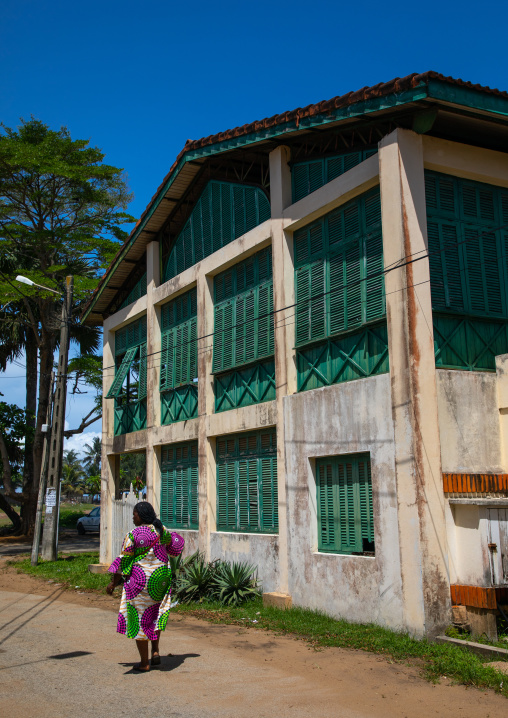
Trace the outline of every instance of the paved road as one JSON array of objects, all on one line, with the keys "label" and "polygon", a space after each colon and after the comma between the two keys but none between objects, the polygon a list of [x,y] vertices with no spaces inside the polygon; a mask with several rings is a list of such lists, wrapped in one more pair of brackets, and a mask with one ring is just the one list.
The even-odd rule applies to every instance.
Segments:
[{"label": "paved road", "polygon": [[[79,553],[93,551],[98,551],[100,546],[100,539],[98,533],[86,534],[80,537],[76,531],[67,530],[59,543],[58,551],[66,553],[73,552]],[[14,556],[29,553],[31,552],[31,544],[26,542],[14,543],[6,543],[0,542],[0,556]]]},{"label": "paved road", "polygon": [[506,717],[506,699],[490,693],[441,684],[436,687],[420,679],[414,669],[389,664],[386,660],[366,653],[333,649],[317,652],[302,642],[243,627],[214,625],[174,614],[161,641],[162,667],[147,674],[133,674],[131,662],[136,654],[134,643],[114,632],[116,620],[112,601],[109,609],[72,604],[73,596],[54,588],[45,596],[0,590],[0,703],[3,715],[12,718],[69,718],[75,716],[82,718],[167,718],[426,718],[437,715],[451,718]]}]

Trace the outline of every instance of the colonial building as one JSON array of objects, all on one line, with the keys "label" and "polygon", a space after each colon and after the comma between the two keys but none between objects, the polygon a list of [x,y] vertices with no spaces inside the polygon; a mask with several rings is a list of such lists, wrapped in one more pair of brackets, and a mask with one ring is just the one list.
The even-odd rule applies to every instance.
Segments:
[{"label": "colonial building", "polygon": [[86,307],[83,321],[104,327],[104,386],[101,562],[111,560],[114,501],[118,493],[118,456],[125,452],[146,452],[147,494],[166,524],[184,534],[189,552],[199,548],[208,557],[256,563],[265,591],[290,596],[294,604],[321,609],[332,615],[433,636],[451,621],[451,606],[478,630],[495,631],[495,611],[508,581],[508,261],[508,94],[429,72],[392,81],[195,141],[188,141]]}]

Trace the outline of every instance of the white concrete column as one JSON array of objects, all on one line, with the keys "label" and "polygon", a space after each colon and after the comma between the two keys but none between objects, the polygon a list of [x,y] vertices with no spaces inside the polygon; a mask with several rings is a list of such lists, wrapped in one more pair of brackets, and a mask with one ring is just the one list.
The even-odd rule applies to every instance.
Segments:
[{"label": "white concrete column", "polygon": [[160,466],[154,448],[154,428],[161,425],[161,407],[159,386],[161,355],[161,341],[160,308],[154,305],[154,290],[160,285],[160,268],[159,245],[158,241],[152,241],[147,245],[146,252],[147,276],[147,420],[146,443],[146,477],[147,499],[154,507],[159,507],[160,501]]},{"label": "white concrete column", "polygon": [[501,447],[501,458],[503,470],[506,472],[508,469],[508,354],[496,356],[496,373],[497,379],[496,383],[497,391],[497,402],[499,414]]},{"label": "white concrete column", "polygon": [[[413,634],[431,636],[442,630],[449,621],[450,596],[439,434],[429,264],[426,258],[390,272],[386,276],[386,292],[391,388],[392,415],[394,423],[399,542],[402,577],[404,627]],[[396,130],[381,141],[379,154],[384,258],[385,268],[405,258],[415,259],[427,252],[427,234],[422,144],[421,136],[407,130]]]},{"label": "white concrete column", "polygon": [[289,589],[288,564],[288,528],[287,485],[285,465],[284,416],[283,402],[285,395],[296,392],[296,369],[294,353],[294,319],[288,317],[294,313],[294,309],[284,311],[284,307],[294,304],[294,268],[292,246],[292,233],[284,232],[282,215],[284,209],[292,203],[291,186],[291,173],[289,165],[290,151],[286,146],[280,146],[269,155],[270,169],[270,191],[274,309],[275,375],[276,381],[278,501],[279,533],[279,592],[287,594]]},{"label": "white concrete column", "polygon": [[114,367],[115,363],[114,351],[115,341],[114,332],[110,331],[106,320],[103,329],[103,385],[102,414],[102,431],[101,444],[102,448],[101,463],[101,518],[100,563],[111,562],[111,542],[112,508],[111,501],[115,498],[116,486],[115,462],[110,455],[114,436],[114,399],[105,399],[114,379],[115,371]]},{"label": "white concrete column", "polygon": [[213,278],[200,273],[197,280],[197,335],[204,338],[198,341],[198,414],[199,420],[198,459],[199,542],[200,549],[210,561],[210,533],[216,529],[215,481],[216,482],[214,453],[207,435],[207,415],[214,413],[214,379],[212,373],[213,349],[213,338],[212,334],[214,329]]},{"label": "white concrete column", "polygon": [[101,514],[100,537],[100,564],[111,563],[114,558],[112,555],[112,502],[116,497],[117,488],[119,483],[120,456],[107,453],[107,444],[102,443],[101,478]]}]

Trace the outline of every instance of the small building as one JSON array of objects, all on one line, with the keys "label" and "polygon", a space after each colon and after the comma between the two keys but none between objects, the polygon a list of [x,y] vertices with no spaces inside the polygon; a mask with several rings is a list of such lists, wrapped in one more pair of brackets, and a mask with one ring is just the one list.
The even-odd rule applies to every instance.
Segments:
[{"label": "small building", "polygon": [[84,313],[84,322],[104,327],[104,386],[101,562],[112,560],[114,508],[119,486],[118,457],[125,452],[146,452],[147,494],[166,524],[184,534],[189,551],[257,565],[264,590],[290,596],[294,604],[320,609],[332,615],[433,636],[455,617],[493,635],[497,603],[508,602],[508,243],[508,93],[427,72],[380,84],[186,144],[97,288]]}]

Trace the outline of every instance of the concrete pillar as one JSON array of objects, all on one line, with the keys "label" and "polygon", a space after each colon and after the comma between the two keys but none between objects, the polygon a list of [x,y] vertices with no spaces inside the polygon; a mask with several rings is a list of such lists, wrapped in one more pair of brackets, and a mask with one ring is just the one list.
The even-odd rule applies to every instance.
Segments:
[{"label": "concrete pillar", "polygon": [[116,497],[119,485],[120,456],[107,453],[107,444],[102,443],[102,452],[101,495],[101,519],[100,532],[101,536],[100,545],[100,564],[110,564],[114,558],[112,555],[112,502]]},{"label": "concrete pillar", "polygon": [[496,373],[497,379],[496,383],[497,391],[497,402],[499,414],[501,446],[501,459],[503,469],[506,473],[508,465],[508,354],[496,356]]},{"label": "concrete pillar", "polygon": [[[441,466],[431,301],[428,258],[389,272],[386,276],[386,295],[390,365],[392,413],[394,426],[399,539],[403,594],[404,628],[417,635],[436,635],[449,621],[450,595]],[[406,258],[416,259],[427,252],[427,234],[422,144],[421,136],[407,130],[396,130],[381,141],[379,152],[384,262],[387,267]]]},{"label": "concrete pillar", "polygon": [[296,391],[296,373],[294,351],[294,319],[289,319],[290,315],[294,314],[294,310],[279,311],[285,307],[294,303],[294,268],[292,252],[292,233],[285,233],[283,228],[282,211],[291,204],[291,173],[289,165],[290,151],[286,146],[280,146],[269,155],[270,171],[270,187],[273,281],[274,299],[274,327],[277,427],[278,504],[279,528],[279,592],[287,594],[289,590],[288,561],[288,532],[289,518],[287,512],[287,486],[285,465],[284,416],[283,400],[285,396]]},{"label": "concrete pillar", "polygon": [[215,462],[212,444],[215,440],[209,441],[207,434],[207,416],[214,413],[214,378],[212,374],[213,347],[214,314],[213,305],[213,278],[200,273],[197,282],[197,335],[204,338],[198,341],[198,415],[199,419],[198,462],[199,540],[199,548],[210,561],[210,546],[211,532],[216,530],[215,476]]},{"label": "concrete pillar", "polygon": [[153,293],[160,281],[159,242],[153,241],[147,245],[146,253],[147,273],[147,401],[147,424],[148,436],[153,426],[159,426],[161,422],[160,396],[159,385],[161,352],[160,308],[154,306]]}]

